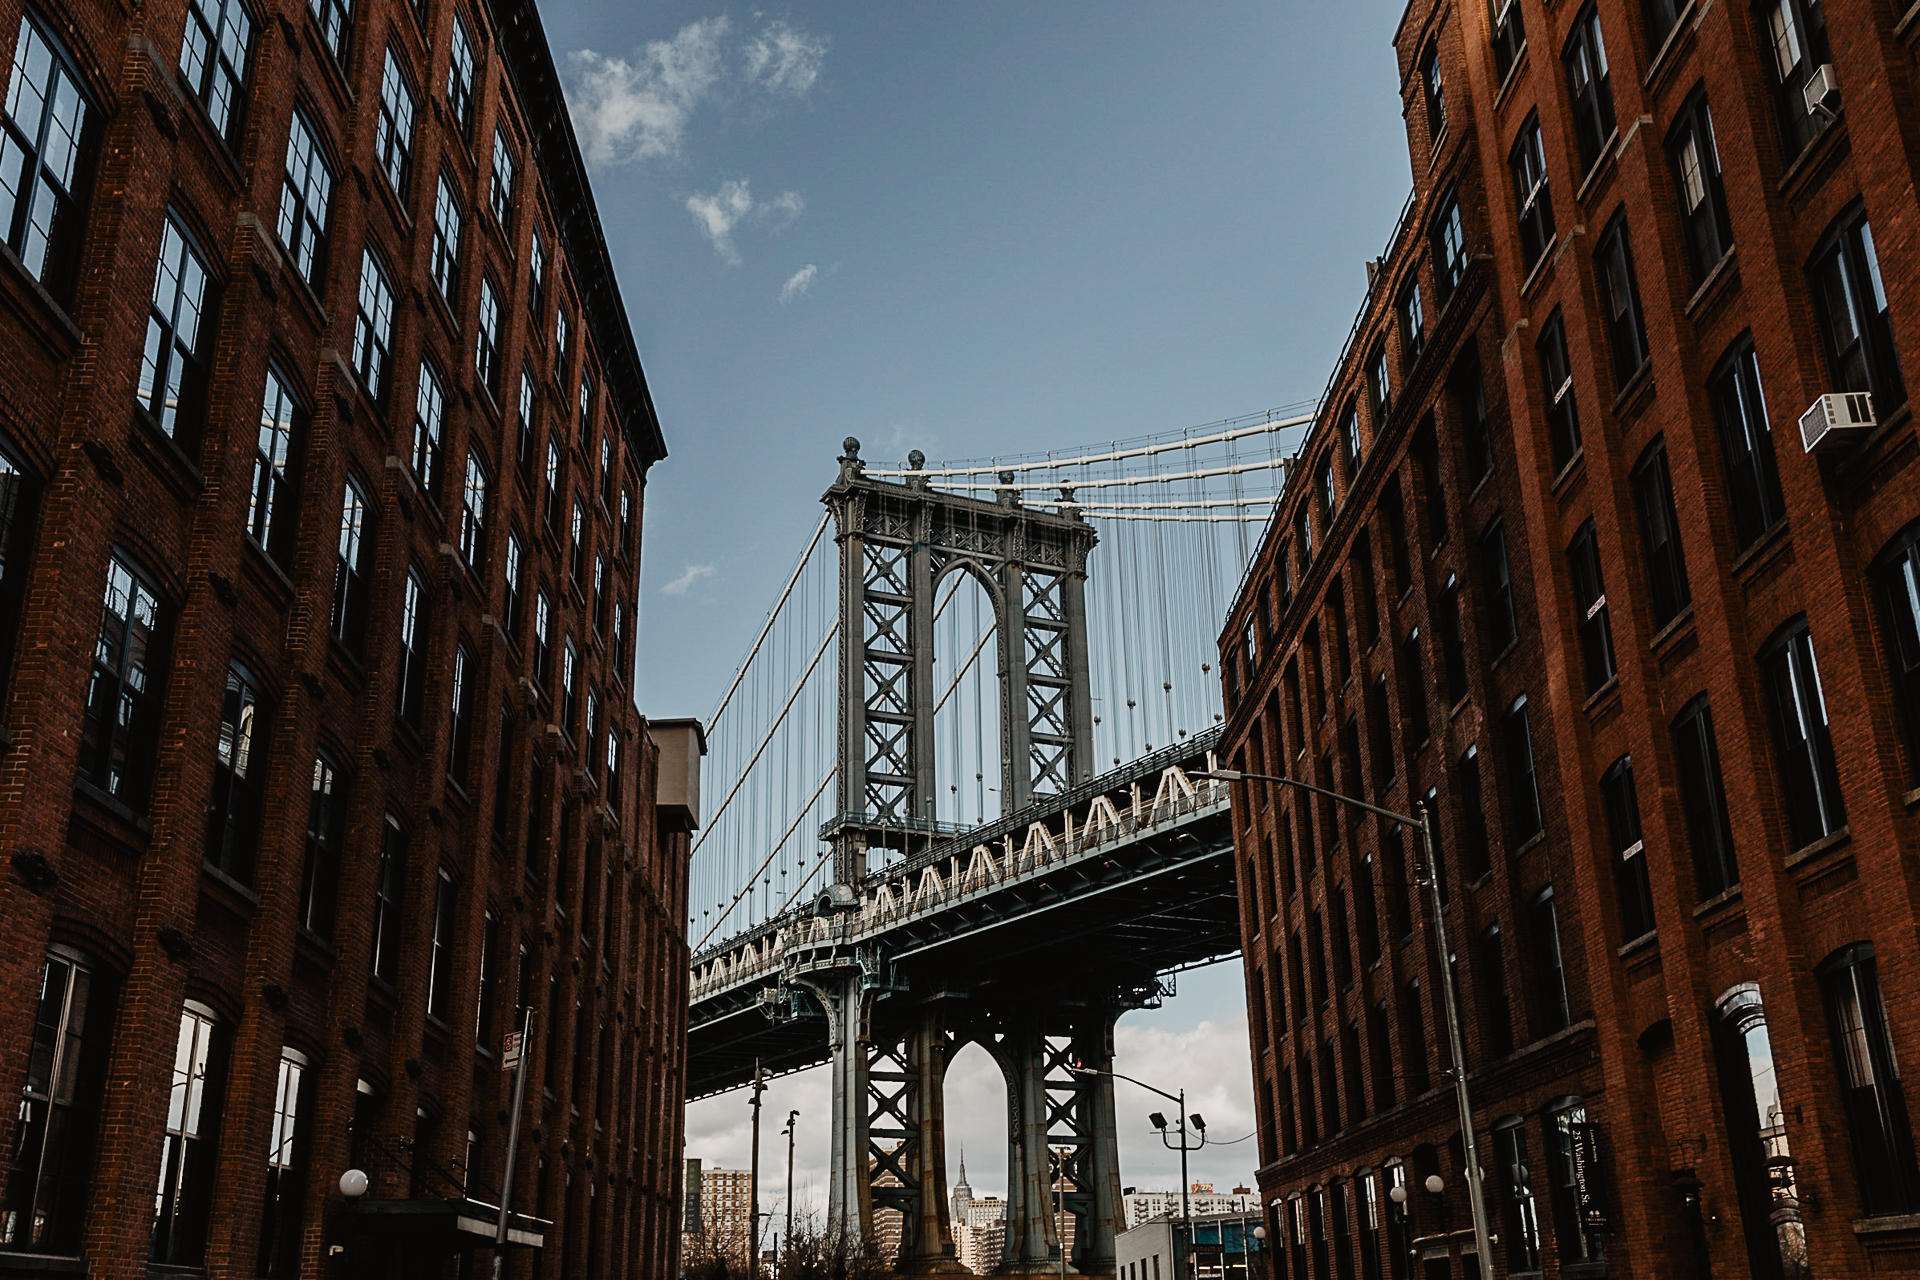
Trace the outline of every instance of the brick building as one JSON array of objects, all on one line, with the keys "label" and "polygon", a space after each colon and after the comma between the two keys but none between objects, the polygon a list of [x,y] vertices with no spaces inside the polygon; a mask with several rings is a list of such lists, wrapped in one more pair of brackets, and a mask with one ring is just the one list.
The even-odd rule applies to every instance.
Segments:
[{"label": "brick building", "polygon": [[[1920,1274],[1920,1184],[1898,1064],[1920,1058],[1920,890],[1920,452],[1902,378],[1920,344],[1918,7],[1860,0],[1512,0],[1504,5],[1413,2],[1394,33],[1415,186],[1221,640],[1233,766],[1315,782],[1404,813],[1431,804],[1496,1251],[1492,1274],[1828,1277]],[[1264,1193],[1281,1274],[1321,1278],[1475,1275],[1433,935],[1412,834],[1290,788],[1248,782],[1234,794]],[[1872,423],[1806,443],[1796,419],[1827,392],[1870,392]]]},{"label": "brick building", "polygon": [[[0,1071],[23,1100],[0,1121],[0,1143],[15,1152],[0,1206],[0,1273],[129,1277],[180,1269],[216,1276],[371,1276],[484,1268],[502,1181],[511,1091],[498,1054],[521,1006],[534,1012],[516,1204],[514,1276],[672,1275],[681,1136],[686,831],[697,800],[698,727],[646,723],[630,690],[643,482],[664,447],[540,24],[528,0],[176,0],[131,7],[88,0],[25,0],[0,13],[7,90],[0,118],[0,540],[0,678],[5,680],[0,839],[10,860],[0,894],[10,940],[0,965]],[[338,1180],[356,1166],[370,1186],[349,1205]]]}]

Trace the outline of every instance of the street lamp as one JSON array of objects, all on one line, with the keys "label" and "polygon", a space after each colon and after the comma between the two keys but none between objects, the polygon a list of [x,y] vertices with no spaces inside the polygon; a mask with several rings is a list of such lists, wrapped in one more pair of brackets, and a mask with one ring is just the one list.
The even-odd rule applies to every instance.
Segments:
[{"label": "street lamp", "polygon": [[786,1124],[785,1133],[788,1138],[788,1145],[786,1179],[786,1216],[785,1233],[786,1247],[790,1251],[793,1232],[793,1163],[795,1128],[799,1111],[795,1109],[790,1111]]},{"label": "street lamp", "polygon": [[1440,983],[1453,1066],[1454,1090],[1461,1128],[1468,1197],[1477,1254],[1484,1275],[1491,1275],[1492,1258],[1491,1244],[1465,1059],[1464,1040],[1451,965],[1446,962],[1450,954],[1434,851],[1432,828],[1433,815],[1424,801],[1417,803],[1415,818],[1295,779],[1222,768],[1198,775],[1229,783],[1259,781],[1300,789],[1373,814],[1402,826],[1416,828],[1420,836],[1440,966]]},{"label": "street lamp", "polygon": [[[1181,1154],[1181,1181],[1182,1219],[1190,1221],[1187,1152],[1200,1150],[1206,1145],[1205,1122],[1198,1113],[1189,1116],[1185,1113],[1184,1088],[1177,1094],[1171,1094],[1131,1077],[1112,1071],[1103,1071],[1069,1065],[1067,1069],[1073,1074],[1093,1076],[1102,1075],[1132,1083],[1177,1104],[1176,1130],[1180,1139],[1178,1147],[1168,1140],[1168,1119],[1160,1112],[1149,1113],[1148,1121],[1162,1138],[1163,1144],[1168,1150],[1178,1150]],[[1189,1146],[1187,1128],[1190,1119],[1201,1140]]]}]

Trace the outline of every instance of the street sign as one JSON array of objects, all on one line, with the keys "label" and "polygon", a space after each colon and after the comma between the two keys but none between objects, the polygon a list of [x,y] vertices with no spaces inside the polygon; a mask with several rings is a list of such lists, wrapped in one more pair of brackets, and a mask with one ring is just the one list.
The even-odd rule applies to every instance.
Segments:
[{"label": "street sign", "polygon": [[502,1043],[502,1070],[511,1071],[519,1062],[522,1051],[522,1032],[515,1031],[505,1034]]}]

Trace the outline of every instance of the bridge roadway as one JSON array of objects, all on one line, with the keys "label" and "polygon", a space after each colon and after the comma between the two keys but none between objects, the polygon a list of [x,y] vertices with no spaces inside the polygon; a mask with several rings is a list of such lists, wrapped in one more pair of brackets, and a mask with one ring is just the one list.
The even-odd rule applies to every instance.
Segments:
[{"label": "bridge roadway", "polygon": [[1063,795],[1044,796],[1019,811],[871,871],[852,894],[829,892],[692,959],[687,1096],[697,1099],[746,1085],[756,1065],[775,1075],[826,1063],[830,1052],[829,1012],[811,991],[813,975],[855,965],[872,1000],[869,1019],[884,1026],[944,1001],[959,1044],[967,1040],[968,1008],[1083,1006],[1090,1000],[1122,1008],[1156,1004],[1162,976],[1238,954],[1240,939],[1227,785],[1194,775],[1212,768],[1216,729],[1107,773]]}]

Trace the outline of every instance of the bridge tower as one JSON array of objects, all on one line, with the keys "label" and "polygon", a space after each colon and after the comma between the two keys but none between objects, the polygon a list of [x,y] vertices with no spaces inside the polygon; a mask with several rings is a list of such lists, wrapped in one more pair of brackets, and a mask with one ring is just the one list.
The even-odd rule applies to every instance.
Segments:
[{"label": "bridge tower", "polygon": [[[984,587],[994,609],[998,669],[1002,813],[1014,811],[1039,794],[1063,792],[1095,775],[1085,608],[1086,565],[1097,534],[1072,507],[1056,513],[1025,506],[1011,472],[1002,472],[995,502],[935,491],[926,476],[909,476],[904,484],[866,476],[857,438],[845,439],[838,480],[822,499],[834,516],[840,553],[839,670],[840,708],[837,815],[823,834],[833,845],[836,883],[854,886],[866,872],[866,851],[923,842],[933,833],[935,813],[935,588],[950,573],[969,573]],[[925,459],[916,449],[909,463],[918,472]]]},{"label": "bridge tower", "polygon": [[[899,482],[866,475],[856,438],[846,439],[837,481],[822,498],[835,520],[840,557],[838,787],[836,816],[820,833],[832,846],[835,883],[819,904],[822,910],[858,908],[870,850],[927,847],[935,837],[935,590],[949,573],[971,573],[992,602],[997,642],[1001,813],[1013,813],[1037,797],[1064,793],[1095,776],[1085,603],[1086,569],[1097,533],[1072,507],[1049,511],[1027,506],[1007,471],[992,502],[936,491],[924,474]],[[985,1046],[1006,1075],[1009,1104],[1009,1216],[1003,1274],[1053,1275],[1062,1270],[1052,1187],[1064,1186],[1065,1210],[1080,1223],[1072,1271],[1112,1277],[1120,1194],[1111,1080],[1067,1071],[1075,1061],[1110,1071],[1113,1021],[1120,1008],[1092,994],[1079,1008],[981,1012],[941,992],[909,989],[877,948],[840,950],[793,978],[827,1013],[834,1084],[829,1225],[872,1244],[876,1209],[901,1214],[900,1270],[917,1273],[959,1273],[945,1184],[944,1075],[949,1052],[969,1040]],[[920,472],[925,458],[915,450],[909,467]],[[875,1016],[882,996],[889,1016]]]}]

